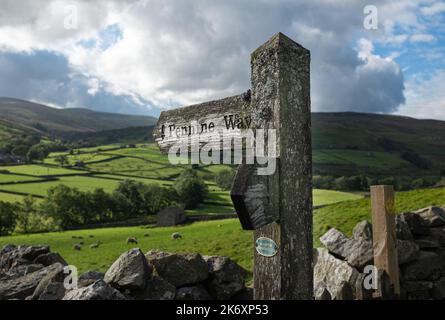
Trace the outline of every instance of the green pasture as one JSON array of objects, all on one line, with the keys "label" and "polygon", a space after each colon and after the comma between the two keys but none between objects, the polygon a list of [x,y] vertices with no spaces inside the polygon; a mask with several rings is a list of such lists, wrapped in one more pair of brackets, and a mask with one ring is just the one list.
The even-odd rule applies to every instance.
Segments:
[{"label": "green pasture", "polygon": [[[201,222],[179,227],[159,228],[129,227],[88,230],[60,232],[41,234],[0,237],[0,247],[6,244],[26,244],[30,245],[45,244],[49,245],[53,251],[59,252],[69,263],[75,265],[81,273],[90,270],[96,270],[104,272],[121,254],[136,245],[127,245],[126,241],[127,237],[136,237],[139,242],[137,246],[145,253],[152,249],[157,249],[172,252],[198,252],[204,255],[221,255],[228,256],[250,271],[252,267],[252,233],[243,231],[237,218],[228,220]],[[73,236],[82,236],[85,244],[81,251],[75,251],[72,246],[80,241],[71,238]],[[184,237],[180,240],[172,240],[170,235],[174,232],[180,232]],[[101,240],[102,245],[97,249],[91,249],[89,245]],[[91,234],[95,238],[89,238]],[[143,236],[148,233],[148,237]]]},{"label": "green pasture", "polygon": [[29,175],[40,176],[60,175],[73,174],[81,174],[86,173],[85,171],[62,168],[54,166],[50,166],[36,165],[28,165],[6,166],[0,166],[0,170],[6,170],[12,173]]},{"label": "green pasture", "polygon": [[313,159],[314,164],[344,165],[350,164],[361,167],[373,167],[377,169],[383,169],[398,168],[404,166],[411,166],[411,164],[401,158],[400,155],[386,152],[376,152],[357,150],[327,149],[322,149],[318,150],[314,150]]}]

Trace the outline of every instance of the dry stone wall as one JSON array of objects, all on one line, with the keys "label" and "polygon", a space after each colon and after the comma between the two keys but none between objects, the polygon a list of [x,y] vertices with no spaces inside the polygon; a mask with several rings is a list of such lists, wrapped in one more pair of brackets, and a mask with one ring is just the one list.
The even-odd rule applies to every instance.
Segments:
[{"label": "dry stone wall", "polygon": [[67,274],[64,273],[64,268],[67,264],[59,254],[51,252],[48,246],[17,246],[7,245],[0,252],[0,300],[18,299],[37,300],[130,300],[134,299],[145,300],[176,300],[244,299],[253,297],[251,290],[245,287],[245,280],[247,273],[244,269],[227,257],[215,256],[202,256],[198,254],[175,254],[158,251],[151,251],[145,255],[139,248],[132,249],[122,254],[112,265],[105,274],[93,271],[88,272],[80,276],[77,283],[77,287],[67,290],[64,284]]},{"label": "dry stone wall", "polygon": [[[445,299],[445,208],[436,207],[432,206],[413,212],[402,213],[396,217],[397,251],[400,270],[401,299]],[[364,280],[368,273],[364,273],[365,266],[373,264],[372,225],[364,220],[354,228],[352,238],[347,237],[339,231],[333,228],[320,238],[325,248],[316,249],[314,253],[314,287],[316,299],[332,299],[336,300],[351,299],[369,299],[373,297],[373,292],[364,288]]]}]

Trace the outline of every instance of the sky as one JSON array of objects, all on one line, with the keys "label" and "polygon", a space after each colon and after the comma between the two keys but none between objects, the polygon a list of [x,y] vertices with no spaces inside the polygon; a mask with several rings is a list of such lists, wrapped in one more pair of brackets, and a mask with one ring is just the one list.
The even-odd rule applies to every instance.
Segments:
[{"label": "sky", "polygon": [[277,32],[282,32],[311,51],[311,88],[312,110],[320,112],[347,111],[394,114],[414,117],[445,120],[445,1],[421,0],[375,1],[347,0],[137,0],[19,0],[0,0],[0,97],[13,97],[41,103],[60,108],[81,107],[100,111],[157,116],[163,110],[238,94],[250,89],[250,53]]}]

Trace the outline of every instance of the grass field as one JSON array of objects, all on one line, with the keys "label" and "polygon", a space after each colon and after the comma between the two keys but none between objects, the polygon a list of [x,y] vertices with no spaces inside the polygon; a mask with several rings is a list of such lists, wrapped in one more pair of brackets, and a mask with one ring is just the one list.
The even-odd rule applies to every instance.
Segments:
[{"label": "grass field", "polygon": [[[89,154],[84,154],[66,155],[69,164],[74,165],[77,161],[81,161],[85,163],[88,163],[102,161],[111,159],[114,156],[110,155],[101,154],[87,153]],[[57,165],[58,165],[57,161],[57,157],[49,157],[44,160],[44,163],[48,164]]]},{"label": "grass field", "polygon": [[[51,246],[52,250],[60,253],[68,262],[77,266],[81,272],[93,269],[104,272],[120,254],[132,247],[126,244],[126,237],[137,237],[139,241],[138,246],[145,252],[152,249],[158,249],[173,252],[197,252],[207,255],[223,255],[231,257],[246,269],[252,270],[252,233],[241,229],[238,219],[229,219],[206,222],[199,222],[189,225],[165,228],[130,227],[60,232],[41,234],[0,237],[0,246],[7,244],[47,244]],[[352,229],[357,223],[365,219],[370,220],[370,199],[360,199],[347,201],[329,205],[314,212],[314,247],[320,246],[319,237],[327,230],[328,226],[335,227],[350,236]],[[430,205],[445,205],[445,188],[438,189],[427,189],[396,193],[396,211],[401,212],[418,209]],[[73,235],[84,237],[85,245],[80,252],[73,250],[73,246],[78,240],[71,239]],[[171,240],[170,235],[174,232],[181,232],[183,239],[178,241]],[[100,240],[104,244],[98,249],[90,249],[89,245]],[[149,233],[149,237],[144,237],[145,233]],[[88,236],[94,234],[94,239]]]},{"label": "grass field", "polygon": [[[358,200],[341,202],[324,207],[314,212],[314,240],[316,245],[320,246],[319,238],[331,227],[335,227],[350,236],[355,225],[359,222],[365,220],[371,221],[371,208],[370,197]],[[445,188],[433,188],[431,189],[422,189],[411,191],[396,193],[395,204],[395,210],[399,213],[418,209],[432,205],[436,205],[441,206],[445,205]]]},{"label": "grass field", "polygon": [[5,170],[11,173],[39,176],[61,175],[72,174],[79,174],[86,173],[80,170],[75,170],[57,167],[53,166],[33,165],[20,165],[16,166],[0,166],[0,170]]},{"label": "grass field", "polygon": [[116,189],[119,183],[119,180],[103,179],[93,177],[71,176],[65,177],[60,177],[58,181],[52,181],[41,183],[32,183],[9,185],[0,186],[0,189],[10,191],[22,192],[27,193],[34,195],[46,196],[49,189],[56,186],[60,184],[64,184],[68,186],[77,188],[82,191],[93,191],[97,188],[101,188],[107,192],[111,192]]},{"label": "grass field", "polygon": [[[0,237],[0,247],[8,243],[17,244],[49,244],[52,250],[60,253],[69,263],[75,265],[81,273],[90,270],[105,271],[118,256],[135,245],[126,245],[126,237],[137,237],[139,242],[137,246],[145,253],[153,248],[173,252],[198,252],[204,255],[222,255],[229,256],[249,271],[252,267],[252,233],[242,230],[239,221],[235,219],[218,221],[202,222],[180,227],[162,228],[146,228],[140,227],[118,228],[88,230],[5,237]],[[73,250],[73,246],[78,240],[71,239],[73,235],[78,236],[83,236],[85,244],[81,252]],[[173,232],[181,232],[183,240],[174,241],[170,237]],[[100,240],[103,244],[99,249],[90,249],[89,245]],[[150,237],[143,237],[147,232]],[[89,238],[89,235],[94,235],[94,238]]]},{"label": "grass field", "polygon": [[362,198],[362,196],[356,194],[344,192],[330,190],[326,190],[314,189],[313,192],[313,205],[315,206],[324,205],[345,201],[354,200]]},{"label": "grass field", "polygon": [[36,177],[27,176],[11,174],[0,174],[0,184],[3,183],[10,183],[28,181],[36,181],[41,180],[40,178]]},{"label": "grass field", "polygon": [[356,150],[344,150],[338,149],[334,150],[326,149],[314,150],[313,160],[315,164],[331,164],[352,165],[360,167],[372,167],[378,170],[383,169],[398,168],[404,166],[412,166],[408,162],[400,158],[399,154],[393,154],[385,152],[375,152]]},{"label": "grass field", "polygon": [[[1,191],[5,191],[28,194],[38,196],[46,196],[49,189],[60,184],[64,184],[71,187],[75,187],[82,191],[92,191],[97,188],[101,188],[110,193],[118,186],[119,182],[128,179],[144,183],[156,183],[167,187],[171,185],[176,177],[189,166],[176,166],[170,164],[166,155],[161,153],[156,145],[139,145],[135,148],[121,148],[117,145],[107,145],[98,147],[74,150],[74,156],[66,152],[51,153],[48,158],[44,160],[45,164],[39,165],[25,165],[0,167],[0,170],[6,170],[17,175],[0,173],[0,200],[12,202],[22,199],[22,196],[3,193]],[[228,189],[222,191],[213,181],[209,180],[209,176],[231,167],[226,165],[199,166],[198,174],[204,178],[209,188],[209,192],[204,204],[194,210],[189,210],[188,214],[198,215],[207,214],[226,214],[234,212]],[[360,196],[348,193],[325,190],[314,190],[314,206],[355,199]],[[86,167],[81,170],[55,166],[55,156],[66,155],[72,165],[78,160],[84,161]],[[43,177],[54,179],[51,181],[37,182]],[[7,182],[25,182],[27,183],[3,184]]]},{"label": "grass field", "polygon": [[24,197],[24,196],[17,195],[13,194],[3,193],[5,192],[0,192],[0,201],[9,202],[19,202],[23,201]]}]

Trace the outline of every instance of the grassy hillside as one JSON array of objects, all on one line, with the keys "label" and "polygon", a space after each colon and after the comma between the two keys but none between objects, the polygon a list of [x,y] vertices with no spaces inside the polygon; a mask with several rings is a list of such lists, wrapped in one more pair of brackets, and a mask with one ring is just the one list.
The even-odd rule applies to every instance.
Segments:
[{"label": "grassy hillside", "polygon": [[[359,222],[365,220],[371,221],[371,208],[370,197],[358,200],[341,202],[327,206],[323,208],[319,209],[314,212],[314,240],[316,245],[320,246],[319,237],[332,227],[335,227],[350,236],[355,225]],[[430,188],[396,193],[395,202],[395,211],[399,213],[418,209],[432,205],[442,206],[445,205],[445,188]]]},{"label": "grassy hillside", "polygon": [[[98,270],[103,272],[125,251],[133,247],[135,245],[127,245],[125,240],[129,237],[135,237],[139,240],[138,246],[144,253],[152,249],[158,249],[173,252],[197,252],[208,255],[222,255],[229,256],[248,270],[252,270],[252,233],[243,231],[238,220],[234,219],[230,220],[202,222],[180,227],[160,228],[129,227],[74,231],[6,237],[0,237],[0,247],[8,243],[19,244],[49,244],[52,250],[60,253],[69,263],[75,265],[81,273],[90,270]],[[82,251],[75,251],[72,246],[80,240],[74,240],[71,236],[83,236],[85,244]],[[170,237],[173,232],[181,232],[183,240],[174,241]],[[89,245],[100,240],[103,244],[97,249],[90,249]],[[88,237],[94,234],[94,238]],[[148,238],[143,236],[149,234]]]},{"label": "grassy hillside", "polygon": [[[362,175],[383,177],[390,176],[423,177],[437,177],[445,174],[445,121],[421,120],[405,117],[389,115],[369,114],[347,112],[345,113],[316,113],[312,114],[314,174],[319,175],[343,176]],[[97,112],[86,109],[58,109],[16,99],[0,98],[0,139],[5,142],[12,137],[27,135],[34,135],[46,137],[56,137],[75,142],[80,140],[93,144],[101,145],[119,143],[147,143],[153,141],[152,132],[156,119],[151,117],[123,115]],[[406,153],[415,154],[431,164],[425,170],[405,158]]]},{"label": "grassy hillside", "polygon": [[[155,144],[139,145],[133,148],[123,148],[119,145],[107,145],[91,148],[83,148],[75,151],[72,155],[66,152],[60,152],[52,153],[40,164],[8,166],[0,166],[0,200],[13,202],[22,199],[24,195],[32,195],[39,199],[46,196],[49,189],[60,184],[75,187],[82,191],[91,191],[98,187],[107,192],[112,192],[122,180],[129,179],[145,183],[155,183],[167,187],[171,185],[176,177],[189,166],[178,166],[170,164],[166,155],[161,153]],[[206,182],[209,188],[209,193],[203,205],[195,210],[189,210],[189,214],[205,215],[234,213],[234,211],[228,190],[223,190],[214,183],[213,174],[230,167],[224,165],[217,165],[213,166],[202,166],[197,169],[199,174]],[[314,190],[314,206],[323,205],[341,201],[356,199],[362,197],[357,195],[349,193],[325,190]],[[62,168],[56,162],[56,157],[65,155],[71,166]],[[77,161],[81,161],[85,164],[83,168],[74,167]]]},{"label": "grassy hillside", "polygon": [[[252,233],[241,229],[240,222],[236,219],[194,223],[190,225],[166,228],[128,227],[63,232],[29,235],[20,235],[5,237],[0,237],[0,246],[10,243],[15,244],[47,244],[51,246],[52,250],[60,252],[70,263],[78,267],[81,272],[93,269],[104,272],[121,253],[132,247],[126,244],[126,237],[137,237],[139,241],[138,246],[145,252],[151,249],[159,249],[174,252],[198,252],[209,255],[224,255],[232,258],[248,270],[252,270],[253,262]],[[339,229],[350,236],[354,225],[365,219],[370,219],[371,209],[369,199],[359,199],[326,206],[314,212],[314,247],[320,246],[319,237],[331,226]],[[439,189],[427,189],[396,193],[396,208],[398,212],[413,210],[434,204],[439,205],[445,204],[445,188]],[[71,236],[83,236],[86,246],[79,252],[72,249],[73,245],[79,241],[75,240]],[[183,239],[175,242],[169,236],[174,232],[181,232]],[[104,244],[98,249],[92,249],[88,246],[96,241],[100,241]],[[94,234],[94,239],[88,236]],[[148,237],[143,236],[148,233]]]},{"label": "grassy hillside", "polygon": [[[340,175],[366,174],[383,175],[403,175],[416,176],[439,175],[441,170],[445,170],[445,122],[434,120],[420,120],[406,117],[387,115],[350,113],[316,113],[312,114],[313,129],[314,171],[327,174]],[[432,167],[427,170],[418,168],[400,157],[404,152],[413,152],[418,154],[432,162]]]},{"label": "grassy hillside", "polygon": [[46,135],[50,134],[55,135],[62,135],[69,132],[94,132],[106,130],[112,130],[130,127],[139,127],[152,125],[156,122],[156,118],[145,116],[126,115],[98,112],[87,109],[58,109],[22,100],[6,98],[0,98],[0,116],[2,123],[0,126],[0,132],[4,132],[9,130],[12,135],[12,130],[27,131],[31,131]]}]

